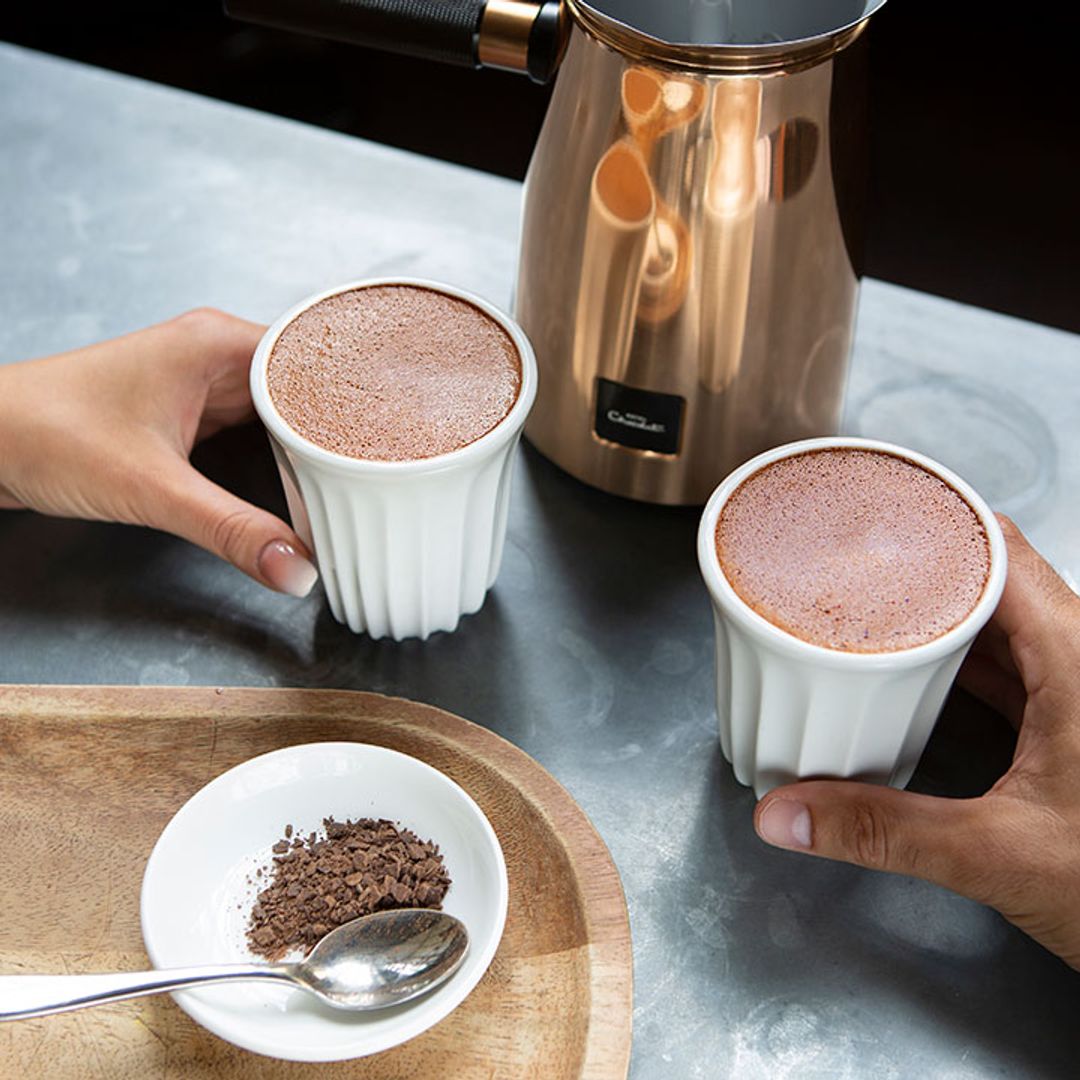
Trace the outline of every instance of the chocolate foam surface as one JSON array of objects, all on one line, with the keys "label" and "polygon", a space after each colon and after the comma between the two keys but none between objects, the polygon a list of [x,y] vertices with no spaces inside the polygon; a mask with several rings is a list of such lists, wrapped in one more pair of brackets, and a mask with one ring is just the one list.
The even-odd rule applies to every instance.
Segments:
[{"label": "chocolate foam surface", "polygon": [[970,614],[985,586],[990,569],[989,538],[973,509],[952,487],[918,466],[884,452],[839,448],[806,453],[774,462],[742,482],[725,505],[717,523],[715,542],[721,569],[742,601],[778,627],[813,644],[848,652],[889,652],[924,644],[948,632]]},{"label": "chocolate foam surface", "polygon": [[371,460],[400,461],[431,457],[464,447],[493,429],[510,411],[520,391],[522,372],[519,354],[509,334],[494,320],[469,302],[421,286],[390,285],[365,287],[334,295],[306,309],[282,331],[271,352],[266,373],[272,402],[288,425],[313,443],[340,455]]}]

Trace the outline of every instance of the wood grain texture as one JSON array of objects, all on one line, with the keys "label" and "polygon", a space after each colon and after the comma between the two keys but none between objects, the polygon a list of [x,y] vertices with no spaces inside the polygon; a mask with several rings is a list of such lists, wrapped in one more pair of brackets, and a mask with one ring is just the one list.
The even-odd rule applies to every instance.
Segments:
[{"label": "wood grain texture", "polygon": [[471,794],[491,821],[505,853],[510,885],[506,931],[490,969],[466,1001],[440,1024],[405,1045],[373,1057],[323,1066],[284,1062],[243,1051],[205,1032],[164,995],[44,1019],[0,1024],[0,1076],[73,1080],[180,1080],[321,1077],[355,1080],[405,1080],[418,1076],[468,1080],[610,1080],[627,1076],[631,1029],[632,967],[627,911],[618,875],[599,836],[566,791],[530,757],[486,729],[429,706],[372,694],[314,690],[30,686],[0,688],[0,846],[6,866],[0,882],[0,973],[143,969],[150,965],[142,946],[138,903],[143,867],[159,834],[184,801],[217,775],[246,759],[287,745],[326,740],[364,741],[409,753],[446,773]]}]

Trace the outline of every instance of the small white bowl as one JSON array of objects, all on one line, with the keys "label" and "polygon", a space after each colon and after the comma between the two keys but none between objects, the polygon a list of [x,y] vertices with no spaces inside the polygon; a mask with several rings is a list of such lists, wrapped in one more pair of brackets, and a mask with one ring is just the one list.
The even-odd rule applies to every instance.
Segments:
[{"label": "small white bowl", "polygon": [[245,935],[252,900],[269,879],[256,877],[255,868],[270,865],[271,846],[282,837],[286,823],[303,833],[321,830],[323,819],[387,818],[439,846],[452,882],[442,908],[465,923],[471,944],[465,962],[449,981],[418,1000],[377,1012],[349,1013],[326,1007],[306,993],[270,984],[248,983],[176,992],[173,998],[197,1023],[239,1047],[281,1059],[325,1062],[365,1056],[401,1044],[436,1024],[464,1000],[486,971],[501,938],[507,910],[508,886],[504,857],[492,827],[475,802],[454,782],[432,767],[397,751],[361,743],[327,742],[292,746],[257,757],[222,774],[190,798],[164,829],[147,862],[141,893],[141,923],[146,950],[155,968],[252,961]]}]

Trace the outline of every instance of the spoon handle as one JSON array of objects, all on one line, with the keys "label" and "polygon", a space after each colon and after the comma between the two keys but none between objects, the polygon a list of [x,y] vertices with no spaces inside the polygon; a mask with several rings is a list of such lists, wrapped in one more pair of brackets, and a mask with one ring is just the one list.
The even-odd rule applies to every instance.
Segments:
[{"label": "spoon handle", "polygon": [[101,974],[54,975],[16,975],[0,976],[0,1021],[30,1018],[68,1011],[94,1005],[175,990],[192,986],[236,980],[256,980],[295,984],[291,965],[252,965],[203,966],[156,971]]}]

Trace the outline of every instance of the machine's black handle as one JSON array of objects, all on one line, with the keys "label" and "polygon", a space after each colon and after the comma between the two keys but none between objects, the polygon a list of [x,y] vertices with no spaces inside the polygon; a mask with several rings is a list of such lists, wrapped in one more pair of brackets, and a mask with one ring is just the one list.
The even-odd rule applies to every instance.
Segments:
[{"label": "machine's black handle", "polygon": [[469,67],[478,67],[477,46],[481,18],[485,7],[485,0],[224,0],[224,9],[229,16],[242,20],[403,54]]},{"label": "machine's black handle", "polygon": [[561,5],[553,0],[538,2],[526,0],[493,0],[491,18],[485,19],[489,0],[223,0],[225,13],[237,19],[422,58],[476,68],[484,64],[528,72],[533,81],[546,82],[556,69],[564,41]]}]

